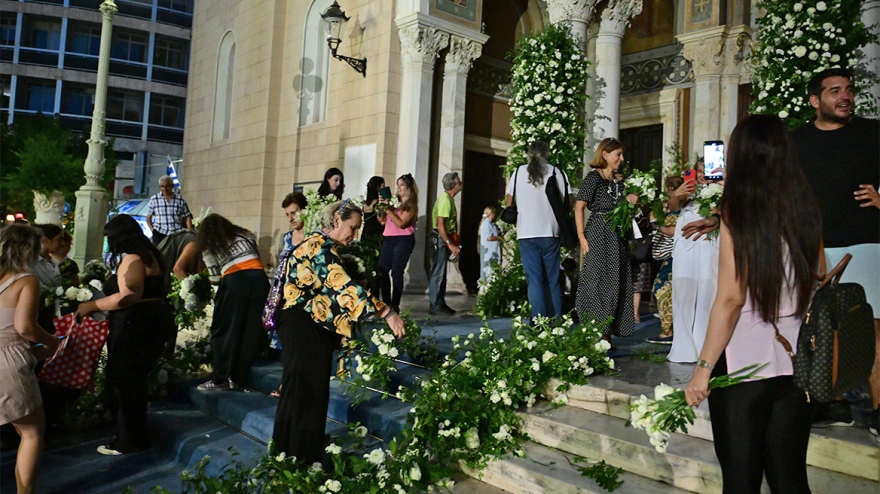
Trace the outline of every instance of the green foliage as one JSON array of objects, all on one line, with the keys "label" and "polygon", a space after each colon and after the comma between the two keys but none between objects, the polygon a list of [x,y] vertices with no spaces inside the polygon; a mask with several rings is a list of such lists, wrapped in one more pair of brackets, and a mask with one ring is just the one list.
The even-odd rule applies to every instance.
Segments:
[{"label": "green foliage", "polygon": [[[315,465],[300,465],[292,458],[273,452],[272,444],[254,468],[235,462],[226,466],[220,478],[206,476],[207,457],[191,472],[183,472],[184,492],[212,493],[285,493],[342,492],[403,494],[428,490],[430,486],[453,487],[449,478],[459,474],[461,462],[472,468],[481,468],[491,460],[511,452],[524,456],[523,443],[529,439],[523,432],[517,410],[524,406],[531,408],[551,377],[572,384],[585,384],[589,376],[610,371],[615,363],[605,355],[609,345],[601,339],[605,324],[574,325],[569,318],[555,321],[538,317],[530,327],[516,318],[509,342],[499,337],[487,326],[465,337],[452,337],[453,350],[432,373],[419,380],[418,390],[401,389],[397,397],[413,403],[403,434],[386,446],[361,455],[367,430],[357,424],[349,425],[355,444],[345,449],[335,442],[326,447],[334,466],[326,473]],[[374,374],[380,371],[375,364],[387,360],[395,347],[377,331],[375,343],[384,357],[370,357],[359,362],[373,365]],[[619,486],[613,469],[599,467],[594,475],[608,488]],[[408,340],[403,345],[413,349],[418,340]],[[418,334],[418,328],[410,323],[409,332]],[[564,403],[565,399],[558,398],[553,402]],[[374,378],[368,384],[378,385]]]},{"label": "green foliage", "polygon": [[[69,203],[74,204],[74,193],[85,181],[83,166],[88,153],[87,136],[62,127],[58,119],[39,114],[35,116],[17,116],[15,125],[0,125],[0,137],[3,143],[1,153],[3,176],[0,180],[0,198],[10,209],[24,211],[30,219],[34,214],[32,189],[49,194],[53,189],[62,192]],[[115,167],[118,163],[111,140],[105,150],[105,185],[112,179]]]},{"label": "green foliage", "polygon": [[[595,480],[598,485],[610,492],[612,492],[623,485],[624,481],[619,480],[618,476],[623,470],[607,464],[602,460],[597,463],[584,467],[576,465],[577,470],[581,472],[581,475]],[[573,464],[582,463],[592,463],[584,457],[575,456],[573,460]]]},{"label": "green foliage", "polygon": [[[754,67],[752,113],[765,113],[778,115],[793,129],[814,118],[815,111],[810,105],[806,86],[813,75],[828,68],[844,68],[854,70],[859,74],[852,82],[863,98],[869,95],[865,90],[875,81],[878,75],[866,72],[866,60],[860,56],[859,49],[878,39],[861,20],[861,2],[849,0],[831,0],[814,2],[810,0],[760,0],[756,7],[765,14],[756,20],[760,28],[755,48],[749,58]],[[868,100],[860,110],[870,112],[876,108],[876,102]]]},{"label": "green foliage", "polygon": [[182,329],[194,329],[196,322],[206,317],[206,309],[209,304],[213,304],[213,288],[210,282],[207,272],[201,272],[189,276],[181,280],[172,274],[172,285],[171,290],[167,297],[171,301],[174,308],[175,324]]},{"label": "green foliage", "polygon": [[667,353],[655,353],[653,348],[645,346],[641,346],[636,348],[636,352],[633,356],[634,359],[652,362],[653,363],[662,363],[666,361]]},{"label": "green foliage", "polygon": [[508,159],[504,167],[506,176],[510,176],[517,167],[527,163],[527,148],[530,142],[540,140],[546,142],[550,148],[549,160],[551,164],[565,171],[574,188],[580,183],[586,133],[585,115],[586,89],[589,63],[571,34],[569,26],[557,24],[547,27],[544,31],[521,39],[513,52],[513,67],[511,75],[511,133],[512,145],[508,153]]}]

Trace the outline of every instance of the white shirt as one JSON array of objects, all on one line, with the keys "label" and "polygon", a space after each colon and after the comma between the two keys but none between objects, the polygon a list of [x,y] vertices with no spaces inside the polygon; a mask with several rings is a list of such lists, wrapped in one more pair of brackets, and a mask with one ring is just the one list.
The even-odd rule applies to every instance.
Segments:
[{"label": "white shirt", "polygon": [[[559,237],[559,228],[552,209],[546,194],[546,187],[547,181],[552,175],[555,168],[557,172],[556,177],[557,184],[566,196],[571,194],[570,183],[564,171],[547,164],[545,168],[543,183],[536,185],[530,184],[526,165],[520,166],[508,184],[506,193],[514,197],[518,212],[516,228],[517,234],[517,239],[555,237]],[[514,195],[514,182],[516,182],[516,192]]]}]

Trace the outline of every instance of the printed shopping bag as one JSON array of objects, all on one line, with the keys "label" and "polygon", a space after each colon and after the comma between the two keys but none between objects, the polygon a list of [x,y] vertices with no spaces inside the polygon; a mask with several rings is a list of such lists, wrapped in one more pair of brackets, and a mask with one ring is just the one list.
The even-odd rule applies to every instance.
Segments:
[{"label": "printed shopping bag", "polygon": [[77,315],[73,313],[54,320],[54,324],[58,330],[56,334],[65,336],[54,356],[47,360],[38,377],[42,381],[63,386],[68,388],[94,390],[94,378],[98,365],[100,355],[108,336],[109,328],[109,322],[96,320],[90,317],[83,317],[81,321],[77,323]]}]

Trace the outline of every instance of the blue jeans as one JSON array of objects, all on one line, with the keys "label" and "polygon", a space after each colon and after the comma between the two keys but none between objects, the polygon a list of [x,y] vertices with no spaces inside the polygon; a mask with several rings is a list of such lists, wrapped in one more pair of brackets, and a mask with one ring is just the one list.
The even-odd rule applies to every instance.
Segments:
[{"label": "blue jeans", "polygon": [[560,241],[558,237],[524,238],[518,241],[528,287],[528,297],[533,317],[540,315],[548,317],[554,317],[562,315],[562,300],[559,281],[560,267]]},{"label": "blue jeans", "polygon": [[446,306],[445,298],[446,286],[447,248],[445,242],[441,239],[437,233],[433,232],[430,236],[430,256],[431,266],[429,280],[429,297],[431,309],[437,309]]}]

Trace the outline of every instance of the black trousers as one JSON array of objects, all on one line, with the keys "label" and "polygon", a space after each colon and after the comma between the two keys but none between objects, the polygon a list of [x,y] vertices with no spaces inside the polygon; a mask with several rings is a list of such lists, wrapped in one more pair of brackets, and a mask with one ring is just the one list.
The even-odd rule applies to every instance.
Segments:
[{"label": "black trousers", "polygon": [[154,246],[158,246],[161,241],[165,239],[167,236],[166,234],[153,230],[152,233],[151,241]]},{"label": "black trousers", "polygon": [[246,385],[251,366],[262,348],[267,345],[268,335],[262,325],[261,318],[270,287],[268,279],[263,269],[251,269],[228,274],[222,278],[214,302],[214,310],[211,331],[211,343],[213,350],[213,360],[212,379],[215,384],[222,384],[231,379],[235,384]]},{"label": "black trousers", "polygon": [[110,327],[107,344],[108,348],[108,358],[106,366],[106,377],[108,390],[109,408],[116,422],[116,439],[110,444],[111,448],[127,454],[150,448],[150,440],[146,422],[148,402],[148,376],[156,365],[169,334],[175,330],[174,317],[169,304],[165,301],[151,301],[138,303],[127,309],[111,312],[109,317]]},{"label": "black trousers", "polygon": [[[708,400],[710,409],[715,451],[721,465],[723,477],[723,493],[728,494],[747,494],[760,492],[763,477],[766,476],[769,487],[774,494],[810,494],[806,468],[806,459],[812,419],[812,411],[804,392],[795,387],[791,376],[781,376],[762,380],[743,383],[726,388],[713,390]],[[728,373],[723,353],[712,375],[723,375]]]},{"label": "black trousers", "polygon": [[403,290],[404,272],[415,245],[415,236],[410,234],[405,236],[391,236],[385,237],[377,267],[381,277],[381,292],[383,301],[396,309],[399,308]]},{"label": "black trousers", "polygon": [[281,310],[278,323],[278,334],[282,344],[283,377],[281,394],[276,414],[273,436],[276,448],[293,457],[306,466],[323,460],[325,431],[329,399],[329,380],[332,373],[333,353],[339,346],[341,339],[340,335],[330,332],[313,321],[311,315],[299,307]]}]

